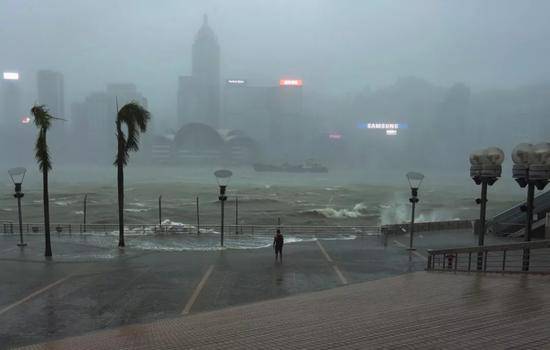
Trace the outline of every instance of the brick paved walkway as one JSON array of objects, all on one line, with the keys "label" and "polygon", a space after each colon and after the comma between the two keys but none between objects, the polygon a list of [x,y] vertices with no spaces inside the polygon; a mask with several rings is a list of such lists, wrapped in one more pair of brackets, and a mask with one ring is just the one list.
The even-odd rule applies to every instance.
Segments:
[{"label": "brick paved walkway", "polygon": [[418,272],[339,288],[182,317],[163,320],[148,324],[128,326],[28,347],[27,349],[271,349],[336,349],[397,348],[402,347],[423,349],[436,348],[507,348],[536,349],[550,345],[550,276],[495,275],[478,275]]}]

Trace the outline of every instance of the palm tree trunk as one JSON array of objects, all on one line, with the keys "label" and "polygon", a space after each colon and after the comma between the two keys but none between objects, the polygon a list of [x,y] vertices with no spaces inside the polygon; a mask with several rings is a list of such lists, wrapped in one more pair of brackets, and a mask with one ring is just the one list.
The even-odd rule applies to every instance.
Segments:
[{"label": "palm tree trunk", "polygon": [[[52,257],[52,252],[50,238],[50,226],[49,205],[49,201],[48,178],[48,170],[46,166],[43,170],[43,200],[44,222],[45,244],[45,257]],[[44,140],[46,143],[46,133],[44,130]]]},{"label": "palm tree trunk", "polygon": [[123,167],[120,163],[117,166],[117,177],[118,195],[119,229],[119,242],[118,247],[125,247],[124,236],[124,182]]},{"label": "palm tree trunk", "polygon": [[119,242],[118,247],[125,247],[124,236],[124,178],[122,157],[124,156],[124,152],[123,145],[121,138],[121,127],[120,122],[117,122],[117,139],[118,145],[117,168],[117,177],[118,199],[118,205],[119,227]]}]

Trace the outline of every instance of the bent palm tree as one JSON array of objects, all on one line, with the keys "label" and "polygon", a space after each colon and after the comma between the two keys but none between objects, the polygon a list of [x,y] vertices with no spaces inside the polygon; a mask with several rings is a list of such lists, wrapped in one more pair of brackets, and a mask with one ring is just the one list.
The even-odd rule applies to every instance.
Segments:
[{"label": "bent palm tree", "polygon": [[[130,151],[139,151],[139,140],[140,132],[146,132],[147,123],[150,119],[150,113],[144,108],[136,102],[130,102],[124,106],[118,111],[116,121],[117,153],[116,158],[114,163],[117,167],[118,206],[119,222],[119,247],[125,247],[124,238],[124,176],[123,169],[127,164]],[[126,136],[121,128],[124,123],[127,128],[127,134]]]},{"label": "bent palm tree", "polygon": [[52,116],[44,105],[36,105],[31,108],[31,113],[34,117],[34,122],[39,131],[35,146],[35,156],[43,175],[43,200],[44,222],[45,244],[45,256],[51,258],[52,254],[50,238],[49,196],[48,185],[48,171],[52,169],[47,142],[47,132],[51,125],[51,121],[55,119],[64,120],[60,118],[56,118]]}]

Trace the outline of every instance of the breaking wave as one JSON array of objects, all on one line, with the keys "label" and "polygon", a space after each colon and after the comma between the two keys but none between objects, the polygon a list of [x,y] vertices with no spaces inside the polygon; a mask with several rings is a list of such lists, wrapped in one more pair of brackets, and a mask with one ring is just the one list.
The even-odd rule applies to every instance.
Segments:
[{"label": "breaking wave", "polygon": [[303,213],[312,213],[320,215],[327,218],[358,218],[367,215],[367,206],[363,203],[358,203],[351,209],[337,209],[329,207],[319,209],[315,209],[303,211]]}]

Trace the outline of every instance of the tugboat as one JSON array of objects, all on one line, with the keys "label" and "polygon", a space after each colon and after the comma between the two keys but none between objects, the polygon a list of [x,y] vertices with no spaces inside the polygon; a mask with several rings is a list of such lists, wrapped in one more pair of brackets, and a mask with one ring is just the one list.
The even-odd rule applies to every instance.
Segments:
[{"label": "tugboat", "polygon": [[300,173],[328,173],[328,168],[314,161],[309,160],[305,163],[300,165],[293,165],[288,163],[284,163],[281,165],[276,165],[257,163],[253,165],[254,170],[258,172],[277,172]]}]

